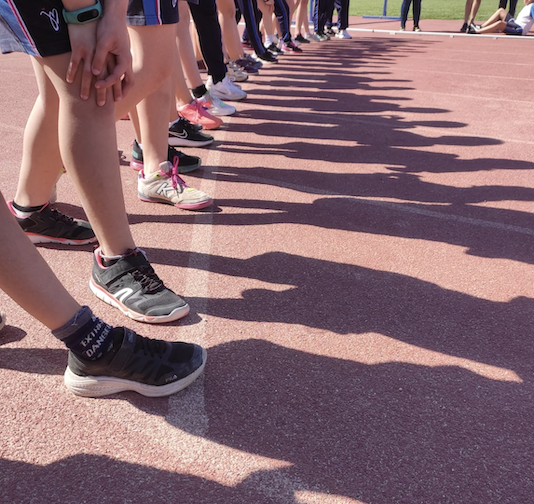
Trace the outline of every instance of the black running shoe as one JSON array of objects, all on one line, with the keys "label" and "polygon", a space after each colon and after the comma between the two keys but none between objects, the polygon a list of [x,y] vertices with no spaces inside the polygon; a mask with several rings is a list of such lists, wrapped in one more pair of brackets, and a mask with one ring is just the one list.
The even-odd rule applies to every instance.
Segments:
[{"label": "black running shoe", "polygon": [[204,134],[196,128],[185,118],[181,118],[169,128],[169,145],[174,146],[186,146],[201,147],[209,145],[215,140],[211,135]]},{"label": "black running shoe", "polygon": [[56,209],[52,209],[49,204],[45,205],[42,209],[25,218],[18,217],[12,205],[13,201],[8,201],[8,207],[20,225],[23,230],[33,243],[56,243],[66,245],[83,245],[96,242],[96,237],[88,221],[76,220],[60,212]]},{"label": "black running shoe", "polygon": [[297,42],[306,44],[307,43],[311,43],[310,40],[307,39],[300,34],[298,34],[295,38],[295,39]]},{"label": "black running shoe", "polygon": [[92,292],[101,300],[119,309],[123,314],[137,321],[149,323],[164,323],[174,321],[184,317],[189,313],[189,306],[182,298],[166,287],[156,274],[144,254],[140,249],[133,250],[110,266],[106,267],[102,264],[99,247],[94,251],[94,263],[89,286]]},{"label": "black running shoe", "polygon": [[[182,174],[191,172],[201,167],[201,158],[187,155],[171,146],[168,146],[168,161],[174,165],[175,161],[175,158],[178,158],[178,173]],[[143,152],[137,141],[134,139],[132,154],[132,158],[130,165],[133,169],[138,171],[142,170],[144,166],[143,161]]]},{"label": "black running shoe", "polygon": [[279,54],[283,54],[284,52],[283,50],[278,47],[275,43],[271,43],[269,47],[265,48],[268,49],[266,50],[274,54],[275,56]]},{"label": "black running shoe", "polygon": [[265,51],[264,53],[255,55],[255,58],[263,63],[271,64],[278,63],[278,61],[276,57],[270,52],[269,51]]},{"label": "black running shoe", "polygon": [[139,335],[127,328],[114,328],[113,333],[113,348],[101,358],[95,361],[89,361],[81,358],[70,351],[64,378],[65,385],[74,394],[87,397],[99,397],[124,391],[134,391],[145,396],[154,397],[168,396],[189,386],[201,373],[205,365],[207,355],[205,349],[197,345],[185,343],[150,339]]}]

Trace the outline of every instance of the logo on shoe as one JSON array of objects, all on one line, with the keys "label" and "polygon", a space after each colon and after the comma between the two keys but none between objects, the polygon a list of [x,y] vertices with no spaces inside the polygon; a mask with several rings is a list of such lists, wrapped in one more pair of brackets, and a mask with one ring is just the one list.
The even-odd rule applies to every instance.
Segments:
[{"label": "logo on shoe", "polygon": [[173,186],[168,184],[169,183],[163,182],[158,188],[155,192],[159,195],[164,197],[167,199],[171,199],[172,195],[176,192],[176,190]]},{"label": "logo on shoe", "polygon": [[58,32],[60,28],[59,15],[57,9],[53,8],[50,12],[47,12],[43,10],[40,13],[40,15],[44,15],[48,17],[49,20],[54,31]]},{"label": "logo on shoe", "polygon": [[181,131],[183,132],[179,132],[181,133],[170,132],[172,136],[178,137],[179,138],[186,139],[188,136],[188,134],[186,130]]}]

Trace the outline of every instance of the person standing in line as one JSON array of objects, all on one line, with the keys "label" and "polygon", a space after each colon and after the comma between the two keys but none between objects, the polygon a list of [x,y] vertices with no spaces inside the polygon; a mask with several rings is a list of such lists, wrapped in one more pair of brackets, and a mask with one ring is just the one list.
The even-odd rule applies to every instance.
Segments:
[{"label": "person standing in line", "polygon": [[465,8],[464,13],[464,22],[462,27],[460,31],[462,33],[467,33],[470,25],[474,24],[475,19],[481,3],[481,0],[466,0]]},{"label": "person standing in line", "polygon": [[[510,16],[514,17],[516,12],[517,0],[510,0],[509,3],[510,3],[510,7],[508,11],[510,15]],[[501,8],[506,9],[507,7],[508,0],[500,0],[499,3],[499,8]]]},{"label": "person standing in line", "polygon": [[[421,30],[419,26],[420,17],[421,9],[421,0],[413,0],[413,27],[413,31],[420,32]],[[406,22],[408,17],[408,13],[412,0],[403,0],[401,8],[401,31],[404,31],[406,28]]]}]

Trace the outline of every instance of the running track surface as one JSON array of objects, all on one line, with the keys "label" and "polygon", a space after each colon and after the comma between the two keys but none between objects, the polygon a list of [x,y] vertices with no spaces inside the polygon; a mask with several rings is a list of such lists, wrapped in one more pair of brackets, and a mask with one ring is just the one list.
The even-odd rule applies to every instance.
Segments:
[{"label": "running track surface", "polygon": [[[395,33],[397,21],[352,19],[353,39],[306,46],[304,56],[288,55],[242,86],[250,94],[209,149],[187,151],[202,156],[204,168],[186,182],[211,194],[216,200],[213,210],[193,213],[137,200],[136,173],[129,167],[132,126],[128,121],[117,124],[125,198],[134,236],[166,283],[188,299],[192,313],[178,324],[154,327],[130,321],[92,296],[87,286],[92,262],[90,248],[38,248],[74,296],[112,324],[126,324],[146,336],[199,342],[209,349],[205,376],[188,389],[170,398],[148,399],[129,392],[97,400],[76,398],[62,386],[67,352],[49,332],[0,293],[0,304],[8,313],[8,325],[0,335],[0,503],[357,504],[442,504],[531,503],[534,484],[533,378],[534,266],[532,96],[532,39],[452,35],[460,23],[425,20],[423,27],[441,34]],[[0,57],[1,190],[8,199],[15,193],[23,129],[36,92],[29,61],[22,54]],[[84,212],[66,175],[59,181],[59,209],[81,218]]]}]

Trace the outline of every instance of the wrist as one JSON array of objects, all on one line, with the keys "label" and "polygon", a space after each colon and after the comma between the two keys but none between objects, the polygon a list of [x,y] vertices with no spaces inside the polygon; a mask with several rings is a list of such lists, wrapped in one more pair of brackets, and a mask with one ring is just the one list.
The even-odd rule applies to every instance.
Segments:
[{"label": "wrist", "polygon": [[96,21],[102,16],[102,8],[100,0],[93,0],[94,4],[86,6],[74,10],[70,10],[71,4],[68,4],[68,8],[64,8],[62,12],[65,22],[69,24],[84,24]]}]

